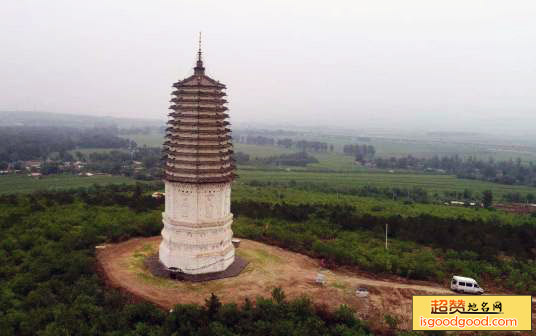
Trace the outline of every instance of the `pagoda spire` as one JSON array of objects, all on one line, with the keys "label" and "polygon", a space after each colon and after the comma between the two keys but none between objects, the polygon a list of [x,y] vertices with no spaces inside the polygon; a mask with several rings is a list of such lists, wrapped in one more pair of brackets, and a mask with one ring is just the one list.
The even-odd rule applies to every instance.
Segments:
[{"label": "pagoda spire", "polygon": [[198,56],[197,60],[196,67],[194,67],[194,75],[201,76],[199,75],[204,75],[204,72],[205,68],[204,68],[202,59],[201,38],[202,36],[200,31],[199,33],[199,37]]}]

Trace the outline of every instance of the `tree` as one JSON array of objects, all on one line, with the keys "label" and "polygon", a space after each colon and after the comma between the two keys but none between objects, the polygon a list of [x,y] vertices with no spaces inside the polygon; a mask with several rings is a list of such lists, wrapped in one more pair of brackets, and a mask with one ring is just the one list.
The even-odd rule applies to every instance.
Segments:
[{"label": "tree", "polygon": [[473,197],[472,195],[472,191],[468,189],[464,189],[463,194],[463,198],[467,200],[472,198]]},{"label": "tree", "polygon": [[83,161],[85,160],[85,156],[82,152],[78,151],[77,152],[76,150],[75,155],[78,161]]},{"label": "tree", "polygon": [[213,293],[212,293],[210,298],[205,300],[205,308],[208,315],[210,319],[213,319],[215,316],[219,311],[222,305],[218,297]]},{"label": "tree", "polygon": [[58,163],[54,162],[45,162],[42,166],[41,171],[43,175],[58,174],[60,171]]},{"label": "tree", "polygon": [[384,319],[389,328],[393,330],[393,329],[397,329],[398,323],[398,319],[394,316],[389,314],[385,314],[384,317]]},{"label": "tree", "polygon": [[483,192],[482,201],[485,208],[489,208],[492,206],[493,202],[493,194],[491,190],[487,190]]},{"label": "tree", "polygon": [[285,294],[281,287],[277,287],[272,290],[272,297],[275,301],[276,303],[280,304],[284,302],[285,300],[286,295]]}]

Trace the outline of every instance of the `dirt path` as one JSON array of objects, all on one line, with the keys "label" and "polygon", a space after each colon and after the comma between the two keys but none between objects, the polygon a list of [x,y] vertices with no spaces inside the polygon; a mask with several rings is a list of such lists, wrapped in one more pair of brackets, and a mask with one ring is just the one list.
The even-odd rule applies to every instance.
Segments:
[{"label": "dirt path", "polygon": [[[213,292],[224,302],[235,302],[240,304],[247,298],[254,299],[259,296],[269,297],[273,288],[281,287],[289,298],[296,298],[305,294],[319,304],[324,304],[331,308],[335,308],[342,304],[346,304],[354,308],[360,317],[369,320],[373,327],[382,328],[385,313],[399,318],[401,328],[410,329],[412,295],[421,294],[453,294],[450,290],[431,283],[423,282],[418,284],[388,279],[374,279],[345,270],[322,270],[319,260],[300,254],[291,252],[280,248],[249,240],[243,240],[236,253],[250,262],[244,271],[237,277],[198,283],[179,282],[168,279],[154,277],[144,266],[143,261],[146,257],[157,252],[160,241],[160,236],[148,238],[137,238],[121,243],[97,248],[97,257],[101,272],[110,286],[125,290],[137,297],[154,303],[168,310],[178,303],[194,303],[203,304],[205,299]],[[356,297],[355,290],[360,287],[366,287],[369,292],[368,298]],[[326,281],[323,286],[317,285],[314,280],[319,271],[325,276]]]},{"label": "dirt path", "polygon": [[422,292],[427,292],[427,294],[453,294],[452,291],[436,285],[420,285],[410,284],[395,282],[387,280],[376,280],[360,276],[359,275],[343,274],[336,272],[336,276],[340,278],[344,278],[353,283],[358,283],[362,285],[368,286],[379,287],[384,287],[400,289],[409,289]]}]

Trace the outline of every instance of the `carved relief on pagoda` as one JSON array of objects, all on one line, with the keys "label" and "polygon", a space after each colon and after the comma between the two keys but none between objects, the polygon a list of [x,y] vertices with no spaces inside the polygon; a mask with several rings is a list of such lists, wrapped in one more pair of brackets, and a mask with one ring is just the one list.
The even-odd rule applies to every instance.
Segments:
[{"label": "carved relief on pagoda", "polygon": [[214,215],[214,195],[210,193],[207,193],[205,196],[206,203],[205,206],[205,218],[208,219],[212,219]]},{"label": "carved relief on pagoda", "polygon": [[[229,183],[213,184],[194,184],[166,182],[166,203],[165,216],[170,219],[179,222],[192,222],[207,221],[211,222],[225,219],[230,213],[230,199],[231,187]],[[218,174],[203,174],[206,176],[218,176]],[[185,176],[187,174],[180,174]]]},{"label": "carved relief on pagoda", "polygon": [[190,201],[187,195],[182,195],[182,201],[180,205],[180,209],[181,217],[184,218],[188,218],[189,216],[189,209],[190,209],[189,205]]},{"label": "carved relief on pagoda", "polygon": [[164,222],[165,226],[165,231],[163,234],[166,236],[173,237],[174,244],[178,247],[185,245],[189,246],[194,245],[219,244],[232,238],[233,233],[228,224],[225,228],[201,230],[203,229],[191,229],[187,230],[181,229],[177,229],[166,222]]},{"label": "carved relief on pagoda", "polygon": [[224,211],[222,214],[222,216],[226,216],[230,214],[231,198],[231,189],[229,185],[229,189],[228,187],[225,192],[224,203],[223,207]]}]

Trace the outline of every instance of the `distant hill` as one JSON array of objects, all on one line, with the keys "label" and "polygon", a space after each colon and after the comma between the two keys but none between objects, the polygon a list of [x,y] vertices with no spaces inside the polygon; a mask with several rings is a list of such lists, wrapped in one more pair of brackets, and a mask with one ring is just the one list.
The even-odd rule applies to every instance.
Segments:
[{"label": "distant hill", "polygon": [[152,127],[161,127],[165,125],[165,121],[156,119],[114,118],[116,117],[66,114],[53,113],[47,112],[17,111],[0,111],[0,126],[44,126],[65,127],[84,128],[107,127],[116,127],[122,129]]}]

